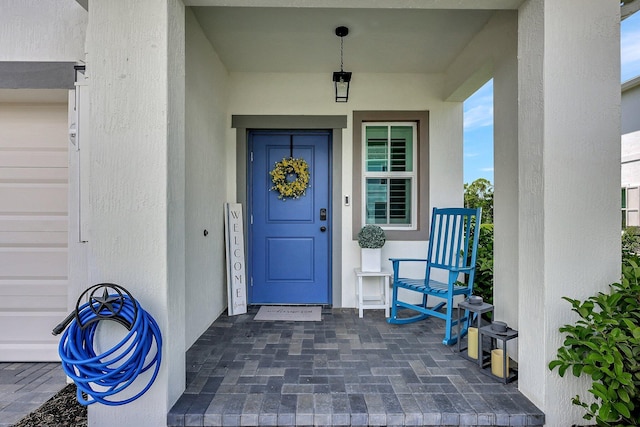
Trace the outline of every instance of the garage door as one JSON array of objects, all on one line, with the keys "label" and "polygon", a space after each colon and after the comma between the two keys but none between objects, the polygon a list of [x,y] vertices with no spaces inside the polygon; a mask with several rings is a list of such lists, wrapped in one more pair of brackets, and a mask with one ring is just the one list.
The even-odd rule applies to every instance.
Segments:
[{"label": "garage door", "polygon": [[57,360],[57,338],[51,335],[52,328],[66,316],[68,276],[67,257],[67,198],[68,193],[67,152],[67,102],[45,103],[6,102],[0,100],[0,361],[40,361]]}]

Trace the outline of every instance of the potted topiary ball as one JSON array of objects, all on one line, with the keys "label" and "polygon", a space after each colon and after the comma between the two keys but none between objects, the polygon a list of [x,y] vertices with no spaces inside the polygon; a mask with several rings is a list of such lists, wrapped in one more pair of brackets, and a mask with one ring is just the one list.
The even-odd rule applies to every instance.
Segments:
[{"label": "potted topiary ball", "polygon": [[381,249],[384,245],[386,241],[385,231],[380,226],[369,224],[362,227],[358,234],[358,242],[361,249],[361,268],[363,272],[381,272]]}]

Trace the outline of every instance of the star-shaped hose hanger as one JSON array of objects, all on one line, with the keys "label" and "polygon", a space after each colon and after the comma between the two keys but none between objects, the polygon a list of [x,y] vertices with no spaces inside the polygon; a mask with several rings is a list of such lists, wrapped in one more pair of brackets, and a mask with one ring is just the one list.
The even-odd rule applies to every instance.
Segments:
[{"label": "star-shaped hose hanger", "polygon": [[[114,316],[118,314],[122,306],[122,300],[121,296],[110,296],[105,286],[104,288],[102,297],[98,297],[93,295],[91,297],[91,306],[93,310],[96,314],[104,316],[108,316],[110,314],[102,312],[105,308],[110,313]],[[114,309],[114,302],[118,302],[120,306],[116,309]]]},{"label": "star-shaped hose hanger", "polygon": [[[126,289],[118,285],[109,283],[102,283],[93,286],[84,291],[79,297],[76,305],[75,316],[77,322],[82,330],[92,323],[102,320],[114,320],[131,330],[136,319],[138,310],[136,301]],[[125,299],[129,299],[133,302],[134,312],[131,322],[122,314],[122,310],[125,305]],[[88,320],[83,322],[82,317],[88,317],[80,314],[87,307],[95,316],[89,316]]]}]

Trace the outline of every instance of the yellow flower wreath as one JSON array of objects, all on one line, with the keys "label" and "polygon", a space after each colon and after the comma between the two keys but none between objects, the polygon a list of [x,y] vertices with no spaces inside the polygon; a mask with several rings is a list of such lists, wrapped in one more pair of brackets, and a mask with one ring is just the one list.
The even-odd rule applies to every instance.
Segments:
[{"label": "yellow flower wreath", "polygon": [[[289,157],[290,158],[283,158],[281,162],[276,162],[274,168],[270,173],[274,185],[270,189],[279,191],[278,199],[292,198],[296,199],[304,195],[309,185],[310,176],[309,171],[309,167],[305,159]],[[296,174],[296,179],[291,181],[287,179],[292,174]]]}]

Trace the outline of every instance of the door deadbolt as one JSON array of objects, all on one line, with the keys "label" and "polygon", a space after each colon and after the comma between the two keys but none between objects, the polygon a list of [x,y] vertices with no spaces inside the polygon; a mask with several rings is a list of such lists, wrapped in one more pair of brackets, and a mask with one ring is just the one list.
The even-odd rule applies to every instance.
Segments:
[{"label": "door deadbolt", "polygon": [[322,221],[326,221],[327,219],[327,209],[325,208],[321,208],[320,211],[320,220]]}]

